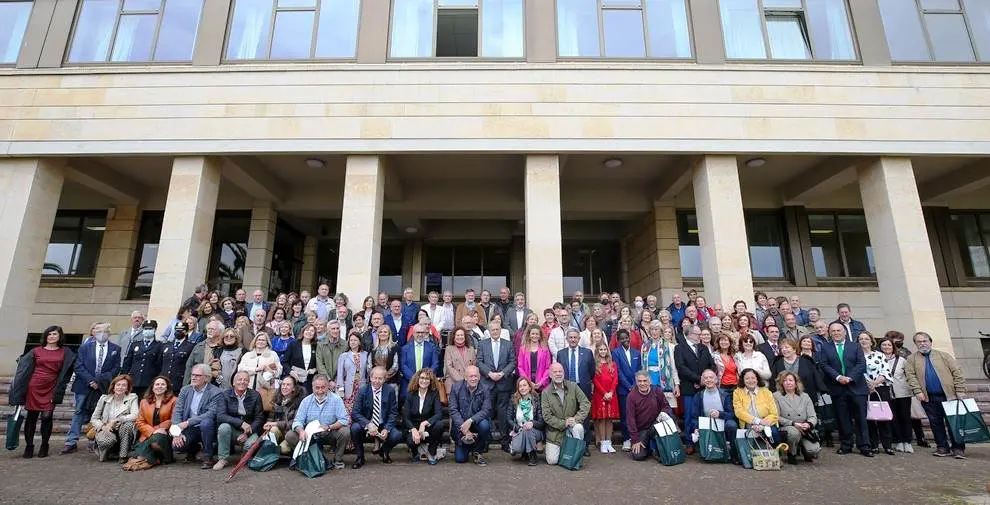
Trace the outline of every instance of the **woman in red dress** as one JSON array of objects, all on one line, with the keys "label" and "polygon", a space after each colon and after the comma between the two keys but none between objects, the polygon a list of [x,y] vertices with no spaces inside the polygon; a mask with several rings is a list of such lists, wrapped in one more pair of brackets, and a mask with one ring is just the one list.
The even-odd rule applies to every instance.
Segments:
[{"label": "woman in red dress", "polygon": [[27,412],[23,430],[26,444],[23,458],[34,458],[34,437],[39,417],[41,421],[41,445],[37,455],[41,458],[48,456],[50,438],[53,426],[53,413],[55,406],[62,403],[67,385],[70,379],[75,355],[70,349],[63,347],[64,333],[60,326],[51,326],[45,330],[42,346],[30,350],[18,359],[18,364],[9,394],[9,405],[22,405]]},{"label": "woman in red dress", "polygon": [[612,422],[620,417],[616,390],[618,383],[618,375],[616,367],[612,361],[610,348],[605,342],[601,342],[595,347],[596,374],[593,380],[592,408],[592,418],[594,422],[596,437],[599,443],[601,453],[614,453],[617,451],[611,446]]}]

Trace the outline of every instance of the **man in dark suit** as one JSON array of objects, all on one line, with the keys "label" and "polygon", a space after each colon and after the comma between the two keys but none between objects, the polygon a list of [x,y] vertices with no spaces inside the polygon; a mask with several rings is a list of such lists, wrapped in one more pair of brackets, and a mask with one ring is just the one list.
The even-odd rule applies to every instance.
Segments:
[{"label": "man in dark suit", "polygon": [[626,421],[626,401],[629,393],[635,386],[635,373],[642,368],[641,355],[639,350],[631,348],[629,331],[625,329],[619,329],[616,333],[616,338],[619,344],[612,352],[612,360],[616,365],[619,382],[617,388],[617,393],[620,412],[620,424],[624,442],[622,447],[625,452],[631,451],[631,436]]},{"label": "man in dark suit", "polygon": [[[767,360],[768,365],[772,368],[775,361],[780,355],[779,342],[780,330],[778,326],[766,326],[763,330],[766,336],[766,341],[758,346],[757,350],[764,354]],[[771,377],[772,382],[775,378]]]},{"label": "man in dark suit", "polygon": [[[565,374],[565,380],[575,382],[589,400],[592,396],[592,383],[596,369],[594,356],[591,350],[580,346],[580,333],[575,327],[568,327],[566,331],[566,337],[567,347],[557,351],[556,361],[564,366]],[[583,423],[585,438],[589,443],[585,451],[585,456],[590,456],[590,447],[594,441],[594,433],[590,426],[591,420],[589,415]]]},{"label": "man in dark suit", "polygon": [[[75,398],[75,412],[65,444],[60,454],[75,453],[82,426],[89,422],[99,396],[106,392],[110,382],[120,371],[121,351],[119,346],[109,341],[109,323],[99,323],[94,329],[93,338],[80,346],[74,367],[76,377],[72,388]],[[96,400],[87,401],[88,397]]]},{"label": "man in dark suit", "polygon": [[384,319],[384,324],[388,325],[393,332],[395,341],[402,347],[406,345],[407,341],[406,337],[410,326],[403,318],[402,303],[398,299],[390,301],[390,311],[385,314]]},{"label": "man in dark suit", "polygon": [[[160,372],[163,346],[162,342],[155,339],[155,332],[157,328],[157,322],[153,320],[147,320],[142,327],[141,340],[132,341],[119,373],[131,375],[134,382],[133,392],[141,399],[153,380]],[[173,388],[178,386],[173,383]]]},{"label": "man in dark suit", "polygon": [[[402,374],[400,395],[404,400],[410,378],[420,369],[425,367],[431,368],[437,376],[440,364],[439,357],[439,352],[435,344],[427,339],[430,330],[424,325],[416,325],[414,328],[413,339],[400,349],[400,369]],[[395,299],[393,303],[399,303]]]},{"label": "man in dark suit", "polygon": [[191,383],[180,390],[172,416],[172,424],[182,430],[180,435],[171,439],[174,450],[185,450],[187,463],[195,461],[200,447],[202,447],[202,469],[210,469],[217,462],[212,459],[217,438],[215,421],[218,401],[222,393],[221,389],[211,383],[212,373],[209,365],[201,363],[192,366]]},{"label": "man in dark suit", "polygon": [[850,305],[846,303],[839,303],[836,307],[838,318],[830,324],[837,323],[843,326],[847,341],[855,343],[862,332],[867,330],[865,325],[861,322],[852,318]]},{"label": "man in dark suit", "polygon": [[509,330],[511,335],[515,335],[519,329],[525,326],[525,321],[529,314],[534,312],[526,306],[525,294],[521,293],[516,293],[514,297],[514,304],[510,306],[506,306],[503,312],[503,327]]},{"label": "man in dark suit", "polygon": [[501,338],[502,334],[508,335],[508,332],[503,332],[498,318],[489,322],[489,337],[480,341],[477,359],[477,365],[480,371],[483,383],[491,389],[492,399],[492,407],[495,411],[497,420],[497,430],[501,436],[500,440],[502,449],[507,453],[510,439],[506,414],[508,408],[509,400],[515,389],[516,356],[510,339]]},{"label": "man in dark suit", "polygon": [[454,384],[449,397],[449,407],[451,419],[451,436],[455,445],[455,462],[466,463],[470,455],[478,466],[486,466],[487,462],[481,454],[487,449],[491,430],[491,417],[492,411],[489,387],[481,383],[481,375],[478,367],[472,365],[465,368],[465,380]]},{"label": "man in dark suit", "polygon": [[352,409],[350,431],[351,439],[355,448],[356,460],[350,468],[359,469],[365,464],[364,445],[365,440],[380,440],[382,445],[376,452],[385,464],[391,464],[390,452],[393,447],[403,440],[403,434],[397,426],[398,418],[398,398],[393,386],[385,384],[386,369],[377,365],[371,372],[370,383],[361,387]]},{"label": "man in dark suit", "polygon": [[[684,412],[695,412],[694,402],[700,400],[696,395],[703,389],[701,377],[704,370],[716,368],[713,359],[706,346],[700,344],[701,329],[696,325],[692,325],[685,333],[685,342],[675,346],[674,356],[675,364],[680,380],[680,391],[684,406]],[[684,429],[682,433],[682,438],[686,447],[685,451],[689,456],[695,452],[694,445],[691,435],[697,427],[698,419],[691,415],[686,415],[684,421]]]},{"label": "man in dark suit", "polygon": [[825,376],[825,382],[834,405],[839,426],[840,447],[838,454],[847,454],[851,452],[854,436],[862,455],[873,458],[866,419],[868,391],[865,378],[866,366],[865,356],[860,346],[846,339],[846,329],[841,322],[832,322],[827,329],[832,341],[822,346],[821,366]]},{"label": "man in dark suit", "polygon": [[174,339],[169,342],[163,344],[162,355],[162,363],[160,375],[168,377],[171,382],[173,390],[180,390],[184,384],[185,371],[188,359],[195,345],[188,339],[188,329],[183,321],[176,322],[172,333]]}]

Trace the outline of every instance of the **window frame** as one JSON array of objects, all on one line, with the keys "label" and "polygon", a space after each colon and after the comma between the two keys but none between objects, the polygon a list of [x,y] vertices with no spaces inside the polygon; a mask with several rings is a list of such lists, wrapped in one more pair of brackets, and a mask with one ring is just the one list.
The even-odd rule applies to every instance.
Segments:
[{"label": "window frame", "polygon": [[[512,278],[512,254],[511,243],[498,240],[484,240],[480,241],[459,242],[439,241],[426,241],[423,245],[423,252],[420,267],[422,272],[421,293],[429,293],[428,278],[426,264],[429,249],[450,250],[450,275],[441,274],[441,289],[436,291],[443,293],[445,277],[450,279],[450,289],[455,299],[464,299],[464,290],[457,291],[454,280],[459,277],[478,277],[481,281],[479,287],[473,287],[479,301],[481,291],[485,289],[485,278],[500,278],[504,276],[493,273],[489,276],[486,267],[486,251],[491,247],[502,247],[506,249],[509,261],[502,285],[508,285]],[[467,275],[458,275],[457,264],[458,249],[476,249],[480,256],[478,267],[481,273],[477,276]]]},{"label": "window frame", "polygon": [[[697,62],[697,51],[692,21],[693,15],[690,0],[684,0],[687,33],[691,56],[685,57],[650,56],[650,36],[648,10],[646,6],[650,0],[640,0],[640,6],[618,5],[606,7],[607,0],[596,0],[599,56],[560,56],[560,33],[557,19],[559,15],[555,1],[554,18],[555,28],[554,32],[555,50],[557,61],[593,61],[604,60],[612,62],[640,62],[645,60],[663,62]],[[640,12],[643,25],[644,56],[640,57],[620,56],[606,56],[605,51],[604,10],[631,10]]]},{"label": "window frame", "polygon": [[[808,9],[807,0],[801,0],[801,8],[774,7],[766,8],[763,0],[755,0],[759,13],[765,58],[732,58],[727,53],[724,24],[721,18],[721,5],[724,0],[717,0],[718,24],[721,36],[721,43],[726,62],[731,63],[753,63],[814,64],[846,65],[862,63],[862,57],[858,42],[857,34],[848,0],[843,0],[845,8],[846,20],[854,55],[852,59],[820,59],[815,56],[815,49],[814,38],[808,18]],[[807,50],[811,56],[807,59],[779,58],[773,58],[767,26],[767,11],[782,16],[795,13],[801,21],[807,44]]]},{"label": "window frame", "polygon": [[[849,269],[845,242],[840,229],[839,216],[856,216],[863,217],[865,223],[865,212],[861,210],[849,209],[832,210],[828,209],[807,209],[804,218],[809,226],[809,253],[814,249],[810,241],[811,230],[810,225],[810,217],[814,215],[830,215],[833,220],[833,224],[838,241],[839,253],[843,271],[848,275]],[[819,277],[815,270],[813,256],[809,266],[810,275],[814,277],[818,283],[830,284],[861,283],[865,282],[876,283],[878,278],[876,274],[872,276],[850,276],[852,275]],[[874,247],[870,238],[870,248]],[[876,264],[874,255],[874,269],[876,269]],[[869,236],[868,223],[867,225],[867,236]]]},{"label": "window frame", "polygon": [[948,223],[950,227],[949,237],[954,243],[954,248],[958,250],[959,271],[961,275],[962,286],[983,286],[990,285],[990,276],[970,276],[966,271],[966,263],[971,263],[971,259],[966,251],[966,244],[960,241],[954,222],[957,216],[962,217],[973,216],[976,221],[977,229],[982,246],[984,248],[988,258],[990,258],[990,241],[987,240],[982,232],[983,220],[987,221],[988,230],[990,227],[990,209],[984,210],[960,210],[952,209],[948,215]]},{"label": "window frame", "polygon": [[25,24],[24,32],[20,35],[17,53],[13,61],[7,63],[0,61],[0,68],[9,68],[16,67],[17,62],[20,58],[24,42],[31,24],[31,18],[35,13],[34,9],[36,2],[33,0],[13,0],[9,3],[25,3],[30,5],[27,22]]},{"label": "window frame", "polygon": [[[750,264],[750,275],[755,283],[773,285],[785,284],[794,286],[795,282],[794,266],[790,259],[790,241],[783,209],[744,209],[743,215],[746,228],[747,248]],[[780,251],[780,262],[783,272],[783,277],[758,277],[753,273],[752,246],[749,239],[749,220],[751,216],[769,216],[773,217],[780,233],[781,243],[778,247]],[[681,232],[683,227],[685,232],[690,234],[688,216],[693,215],[697,223],[697,209],[685,209],[676,211],[676,220],[678,247],[678,252],[680,256],[680,247],[685,246],[681,242]],[[683,282],[696,284],[702,281],[704,277],[686,276],[682,273]],[[698,247],[700,252],[700,227],[698,237]],[[678,268],[682,268],[679,256]]]},{"label": "window frame", "polygon": [[[141,212],[138,223],[137,238],[130,278],[127,287],[127,300],[150,300],[150,286],[148,296],[140,294],[138,288],[137,283],[140,272],[144,249],[149,244],[153,243],[160,247],[161,239],[161,234],[160,232],[156,242],[149,242],[147,234],[147,226],[153,222],[160,221],[164,224],[164,210],[146,210]],[[153,285],[154,270],[151,271]],[[156,253],[156,267],[157,265],[157,251]]]},{"label": "window frame", "polygon": [[55,218],[73,218],[78,219],[78,226],[72,228],[58,227],[53,220],[53,226],[49,233],[49,238],[46,244],[46,260],[47,258],[47,248],[51,243],[51,234],[57,230],[64,231],[74,231],[76,235],[72,253],[69,259],[69,267],[78,260],[82,246],[82,234],[86,226],[86,220],[92,218],[102,218],[104,223],[99,246],[91,272],[85,273],[67,273],[45,274],[44,264],[41,273],[41,279],[49,282],[70,281],[78,280],[85,281],[95,279],[103,246],[102,245],[106,233],[107,211],[103,210],[58,210]]},{"label": "window frame", "polygon": [[[191,65],[195,56],[196,45],[201,32],[203,18],[208,0],[204,0],[200,9],[200,16],[196,26],[195,37],[192,42],[193,52],[188,60],[156,60],[153,55],[157,52],[161,27],[166,5],[169,0],[160,0],[158,11],[123,11],[123,5],[126,0],[117,0],[117,6],[113,28],[104,61],[72,62],[70,58],[78,30],[80,17],[85,0],[79,0],[73,18],[72,26],[63,59],[63,66],[77,67],[139,65],[144,66],[179,65]],[[127,15],[149,15],[156,14],[155,31],[152,38],[151,53],[151,59],[144,61],[113,61],[112,59],[122,16]]]},{"label": "window frame", "polygon": [[518,62],[526,61],[528,48],[526,42],[527,13],[526,0],[521,0],[523,31],[523,55],[514,57],[492,56],[484,56],[484,37],[483,33],[484,21],[484,8],[485,0],[476,0],[478,13],[477,42],[478,56],[456,56],[452,57],[436,56],[437,42],[438,10],[471,10],[471,7],[457,6],[439,6],[440,0],[433,0],[431,43],[432,52],[431,56],[392,56],[391,52],[394,24],[395,0],[389,0],[389,6],[388,35],[386,43],[386,61],[407,62],[427,61],[436,62],[466,62],[489,61]]},{"label": "window frame", "polygon": [[[987,60],[981,59],[979,47],[973,33],[973,28],[968,14],[965,0],[958,0],[959,10],[945,9],[927,9],[922,6],[922,0],[912,0],[915,7],[915,13],[918,17],[922,33],[929,57],[927,60],[895,60],[891,55],[891,63],[895,65],[985,65],[990,63],[990,54],[986,55]],[[975,61],[964,61],[936,60],[934,48],[926,19],[926,14],[953,14],[962,16]],[[885,42],[887,28],[881,15],[881,23],[884,28]]]},{"label": "window frame", "polygon": [[[278,0],[273,0],[272,11],[270,18],[268,33],[266,37],[266,49],[264,58],[228,58],[230,39],[232,32],[235,11],[238,0],[232,0],[230,10],[227,18],[223,42],[221,62],[222,65],[233,65],[267,63],[296,63],[319,62],[352,62],[357,60],[358,47],[360,40],[360,30],[365,4],[364,0],[359,0],[355,31],[354,56],[350,57],[315,57],[318,41],[320,15],[323,0],[315,0],[315,7],[278,7]],[[310,51],[311,57],[302,59],[296,58],[287,58],[271,59],[271,52],[276,20],[278,12],[310,12],[314,12],[313,30],[310,42]]]}]

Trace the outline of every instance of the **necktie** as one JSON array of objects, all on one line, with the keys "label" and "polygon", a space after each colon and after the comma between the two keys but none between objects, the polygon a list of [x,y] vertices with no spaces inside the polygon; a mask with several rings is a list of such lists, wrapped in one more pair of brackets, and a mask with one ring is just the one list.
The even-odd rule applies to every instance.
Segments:
[{"label": "necktie", "polygon": [[777,355],[778,353],[778,348],[777,344],[771,344],[772,351],[774,355]]},{"label": "necktie", "polygon": [[416,371],[422,369],[423,363],[423,344],[418,342],[415,346],[415,355]]},{"label": "necktie", "polygon": [[578,361],[576,349],[572,348],[571,355],[572,374],[575,382],[579,382],[578,371]]},{"label": "necktie", "polygon": [[838,343],[837,346],[838,355],[840,363],[841,369],[841,374],[845,374],[844,351],[844,340],[842,343]]},{"label": "necktie", "polygon": [[98,345],[98,350],[96,364],[96,370],[98,374],[101,370],[105,355],[105,348],[104,344]]},{"label": "necktie", "polygon": [[373,409],[371,423],[377,426],[380,425],[381,417],[381,406],[380,408],[381,401],[380,390],[374,393]]},{"label": "necktie", "polygon": [[492,343],[493,358],[494,364],[494,368],[499,369],[499,348],[500,350],[499,343],[499,338],[493,338]]}]

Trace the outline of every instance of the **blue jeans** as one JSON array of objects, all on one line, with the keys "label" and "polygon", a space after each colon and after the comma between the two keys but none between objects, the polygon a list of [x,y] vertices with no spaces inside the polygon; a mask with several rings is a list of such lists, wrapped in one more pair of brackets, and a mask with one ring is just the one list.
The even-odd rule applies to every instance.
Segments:
[{"label": "blue jeans", "polygon": [[488,446],[488,442],[491,434],[491,423],[487,418],[477,423],[472,423],[470,431],[476,434],[475,441],[471,443],[462,443],[463,436],[458,425],[451,427],[455,444],[455,460],[458,464],[467,462],[470,454],[475,452],[479,453],[484,451]]},{"label": "blue jeans", "polygon": [[86,394],[74,393],[75,411],[69,431],[65,442],[65,446],[76,446],[80,435],[81,427],[85,424],[89,422],[93,412],[86,412],[83,407],[85,402]]},{"label": "blue jeans", "polygon": [[698,419],[690,413],[694,413],[696,396],[697,395],[682,395],[681,398],[683,402],[684,426],[682,434],[682,440],[686,447],[692,447],[694,443],[690,436],[698,427]]},{"label": "blue jeans", "polygon": [[206,418],[200,422],[197,426],[189,426],[181,432],[185,439],[185,445],[184,449],[187,454],[195,454],[199,450],[201,445],[204,458],[214,456],[216,452],[217,435],[215,421],[213,418]]}]

